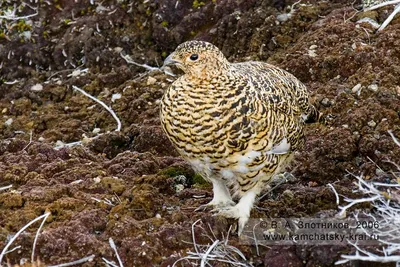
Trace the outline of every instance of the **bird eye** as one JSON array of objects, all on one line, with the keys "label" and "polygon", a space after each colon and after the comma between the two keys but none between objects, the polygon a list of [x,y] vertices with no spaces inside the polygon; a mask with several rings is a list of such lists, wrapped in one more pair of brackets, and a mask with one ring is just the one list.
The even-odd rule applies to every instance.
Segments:
[{"label": "bird eye", "polygon": [[190,60],[194,61],[198,59],[198,54],[193,54],[190,56]]}]

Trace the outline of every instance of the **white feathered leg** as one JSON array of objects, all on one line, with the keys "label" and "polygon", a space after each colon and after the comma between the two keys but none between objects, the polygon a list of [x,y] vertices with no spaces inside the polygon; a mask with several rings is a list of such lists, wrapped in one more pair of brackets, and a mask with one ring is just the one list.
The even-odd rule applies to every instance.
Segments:
[{"label": "white feathered leg", "polygon": [[234,206],[225,208],[219,211],[220,212],[216,215],[220,215],[229,218],[233,218],[238,219],[238,235],[240,236],[245,226],[249,219],[251,210],[252,208],[257,194],[253,191],[250,190],[244,194],[238,203]]},{"label": "white feathered leg", "polygon": [[222,180],[212,179],[213,187],[213,197],[212,201],[197,208],[195,211],[203,210],[209,207],[213,207],[213,211],[219,211],[219,210],[227,207],[232,206],[235,204],[232,199],[231,195],[228,189]]}]

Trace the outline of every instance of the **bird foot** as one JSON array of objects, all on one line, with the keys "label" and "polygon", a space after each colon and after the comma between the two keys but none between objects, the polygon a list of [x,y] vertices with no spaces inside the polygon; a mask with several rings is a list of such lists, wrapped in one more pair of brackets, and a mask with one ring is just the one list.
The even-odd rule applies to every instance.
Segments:
[{"label": "bird foot", "polygon": [[218,212],[213,216],[222,216],[228,218],[232,218],[237,219],[241,217],[240,214],[240,212],[237,206],[230,206],[232,207],[227,207],[219,209]]},{"label": "bird foot", "polygon": [[222,216],[227,218],[231,218],[238,219],[238,236],[240,236],[245,226],[249,219],[249,215],[247,215],[247,216],[243,214],[243,211],[241,211],[241,207],[237,205],[233,206],[227,207],[221,209],[216,213],[212,216]]},{"label": "bird foot", "polygon": [[202,205],[195,209],[195,211],[205,211],[209,209],[211,209],[211,212],[218,212],[221,210],[235,205],[235,202],[231,200],[223,201],[217,201],[213,199],[212,201],[206,204]]}]

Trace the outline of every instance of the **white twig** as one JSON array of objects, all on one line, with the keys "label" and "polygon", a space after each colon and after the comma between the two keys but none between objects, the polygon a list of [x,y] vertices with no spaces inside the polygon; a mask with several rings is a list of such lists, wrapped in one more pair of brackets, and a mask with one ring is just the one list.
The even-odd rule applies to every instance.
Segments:
[{"label": "white twig", "polygon": [[12,81],[7,81],[3,83],[9,85],[15,84],[21,82],[19,80],[16,80]]},{"label": "white twig", "polygon": [[39,234],[47,218],[51,213],[45,213],[47,214],[42,221],[37,231],[36,232],[36,233],[33,244],[32,249],[31,258],[31,262],[34,262],[34,257],[35,251],[37,240],[39,236]]},{"label": "white twig", "polygon": [[58,150],[65,147],[73,147],[79,145],[85,144],[90,142],[102,136],[105,133],[99,133],[98,135],[89,138],[85,136],[83,139],[83,140],[78,141],[69,143],[65,143],[61,142],[62,143],[54,147],[55,150]]},{"label": "white twig", "polygon": [[399,188],[399,184],[388,184],[376,182],[374,182],[375,187],[376,186],[380,186],[391,187]]},{"label": "white twig", "polygon": [[6,252],[4,253],[6,254],[10,253],[16,250],[21,248],[21,245],[19,245],[15,247],[14,248],[9,250]]},{"label": "white twig", "polygon": [[81,259],[67,263],[60,264],[54,265],[50,265],[46,267],[66,267],[75,265],[80,264],[93,260],[95,257],[95,255],[91,255],[86,257],[85,257]]},{"label": "white twig", "polygon": [[114,111],[103,102],[95,97],[89,94],[83,90],[78,87],[73,85],[73,89],[78,91],[86,96],[91,99],[103,106],[113,117],[116,120],[117,124],[117,129],[116,127],[115,131],[120,131],[121,129],[121,122],[120,120]]},{"label": "white twig", "polygon": [[102,256],[102,260],[106,263],[107,266],[111,265],[113,267],[118,267],[115,263],[103,257]]},{"label": "white twig", "polygon": [[121,56],[127,63],[136,65],[137,66],[142,67],[148,70],[149,71],[161,71],[160,68],[150,66],[146,64],[140,64],[132,60],[130,56],[129,55],[125,55],[122,53],[120,53]]},{"label": "white twig", "polygon": [[[388,255],[382,256],[369,252],[361,248],[355,243],[349,242],[349,244],[353,245],[357,250],[355,255],[344,255],[340,256],[345,259],[335,262],[335,265],[343,264],[352,260],[370,261],[373,262],[400,262],[400,254],[399,256],[395,255],[391,256]],[[366,255],[360,255],[360,252],[364,254]]]},{"label": "white twig", "polygon": [[400,11],[400,4],[398,4],[395,8],[394,10],[389,16],[382,24],[379,28],[378,31],[382,31],[393,19],[396,14]]},{"label": "white twig", "polygon": [[115,244],[112,238],[109,238],[109,242],[110,246],[114,251],[118,260],[119,263],[119,267],[124,267],[124,266],[121,259],[119,255]]},{"label": "white twig", "polygon": [[378,31],[382,31],[393,19],[395,15],[399,12],[400,12],[400,0],[395,0],[391,1],[388,1],[372,6],[368,8],[364,9],[364,11],[369,11],[373,10],[389,5],[393,5],[397,4],[393,11],[389,16],[381,25],[378,30]]},{"label": "white twig", "polygon": [[284,13],[280,14],[276,17],[278,21],[282,22],[286,21],[292,17],[296,11],[294,7],[302,1],[300,0],[298,1],[293,4],[292,5],[290,10],[289,13]]},{"label": "white twig", "polygon": [[[264,194],[260,197],[258,197],[257,202],[261,202],[260,201],[274,190],[280,186],[281,185],[287,182],[287,178],[285,176],[284,179],[280,179],[278,183],[273,187],[270,189]],[[260,207],[255,207],[258,208]]]},{"label": "white twig", "polygon": [[162,68],[154,67],[150,66],[146,64],[140,64],[132,60],[130,56],[129,55],[125,55],[121,52],[120,54],[121,56],[127,63],[136,65],[137,66],[142,67],[148,70],[149,71],[159,71],[163,72],[168,75],[173,76],[175,76],[176,75]]},{"label": "white twig", "polygon": [[336,190],[333,186],[332,184],[328,183],[327,186],[331,188],[335,195],[336,199],[336,204],[339,205],[340,201],[339,196]]},{"label": "white twig", "polygon": [[396,138],[391,130],[388,130],[388,132],[392,138],[396,145],[400,147],[400,141]]},{"label": "white twig", "polygon": [[199,219],[193,223],[191,229],[192,227],[192,238],[195,250],[198,255],[199,253],[195,237],[195,233],[194,228],[196,224],[200,221],[202,220],[200,219]]},{"label": "white twig", "polygon": [[208,248],[206,252],[202,257],[201,261],[201,265],[199,266],[204,267],[207,262],[206,263],[207,259],[207,258],[213,249],[218,245],[220,241],[219,240],[215,240],[213,244]]},{"label": "white twig", "polygon": [[32,142],[33,135],[33,131],[31,129],[30,134],[30,138],[29,143],[21,150],[23,151],[27,149]]},{"label": "white twig", "polygon": [[294,9],[296,5],[300,3],[302,0],[298,0],[298,1],[293,4],[292,3],[291,10],[293,10]]},{"label": "white twig", "polygon": [[253,227],[253,239],[255,243],[257,256],[260,256],[259,250],[257,236],[256,238],[255,228],[260,224],[255,224]]},{"label": "white twig", "polygon": [[69,183],[71,185],[76,184],[78,184],[84,181],[81,179],[77,179],[79,180],[75,180]]},{"label": "white twig", "polygon": [[353,199],[345,198],[344,201],[349,202],[349,204],[345,206],[339,206],[339,208],[341,211],[339,214],[339,216],[343,216],[349,208],[357,204],[367,202],[372,202],[380,198],[378,197],[380,196],[372,196],[374,197],[358,199]]},{"label": "white twig", "polygon": [[[400,263],[400,255],[391,255],[394,253],[400,251],[400,198],[397,197],[400,195],[400,183],[390,184],[365,181],[362,177],[353,175],[357,180],[358,191],[366,195],[367,196],[360,199],[353,199],[345,198],[344,201],[350,203],[344,207],[340,207],[342,215],[346,210],[357,203],[366,202],[370,202],[370,203],[375,211],[374,213],[369,213],[363,212],[363,215],[370,219],[378,224],[378,226],[373,228],[360,228],[366,236],[373,237],[380,237],[377,240],[382,247],[380,251],[381,255],[376,254],[359,247],[357,243],[352,243],[348,241],[351,245],[355,247],[356,251],[354,255],[342,255],[343,260],[338,261],[334,264],[342,264],[354,260],[378,262],[396,262],[398,266]],[[359,212],[353,212],[353,215],[357,221],[360,221]]]},{"label": "white twig", "polygon": [[115,206],[111,201],[107,199],[107,201],[98,199],[94,197],[91,197],[91,199],[97,201],[95,202],[104,203],[111,206]]},{"label": "white twig", "polygon": [[114,251],[118,260],[119,264],[119,266],[117,265],[113,262],[103,257],[102,258],[104,262],[105,262],[107,266],[118,267],[124,267],[124,266],[121,259],[119,255],[115,244],[112,238],[109,238],[109,242],[110,246]]},{"label": "white twig", "polygon": [[12,20],[14,21],[18,20],[22,20],[38,15],[38,12],[36,12],[36,13],[25,16],[20,17],[16,17],[15,14],[9,14],[4,16],[0,16],[0,19]]},{"label": "white twig", "polygon": [[[185,260],[192,264],[192,265],[204,267],[205,266],[214,266],[208,262],[210,261],[227,263],[231,266],[240,266],[247,267],[252,266],[251,264],[246,262],[246,259],[242,252],[237,248],[228,244],[229,230],[227,235],[224,241],[217,240],[215,236],[211,229],[212,236],[205,234],[213,243],[210,245],[200,245],[196,243],[194,231],[195,225],[201,220],[198,220],[192,224],[192,234],[193,244],[195,252],[191,251],[187,252],[187,256],[180,258],[173,263],[172,267],[177,266],[178,263]],[[205,231],[203,227],[199,226],[199,228]],[[199,266],[198,261],[201,261]],[[216,240],[212,240],[215,238]]]},{"label": "white twig", "polygon": [[81,145],[82,143],[82,141],[75,141],[77,142],[73,142],[65,144],[64,143],[61,145],[56,146],[56,147],[53,149],[58,150],[64,147],[72,147],[77,145]]},{"label": "white twig", "polygon": [[42,219],[45,221],[47,218],[51,213],[49,212],[46,213],[34,219],[27,224],[19,230],[7,244],[4,248],[0,254],[0,267],[1,265],[2,260],[8,249],[11,245],[23,231],[36,222]]},{"label": "white twig", "polygon": [[0,191],[10,189],[8,188],[12,188],[13,185],[6,185],[8,186],[0,187]]},{"label": "white twig", "polygon": [[373,10],[389,5],[394,5],[400,3],[400,0],[391,0],[393,1],[388,1],[372,6],[365,9],[363,10],[365,11],[369,11]]}]

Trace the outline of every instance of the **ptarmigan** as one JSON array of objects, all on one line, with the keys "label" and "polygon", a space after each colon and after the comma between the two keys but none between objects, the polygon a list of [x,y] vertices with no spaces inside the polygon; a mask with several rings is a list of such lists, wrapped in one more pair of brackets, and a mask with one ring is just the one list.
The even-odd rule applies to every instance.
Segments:
[{"label": "ptarmigan", "polygon": [[[180,44],[173,53],[166,58],[164,65],[175,65],[185,72],[166,91],[161,102],[160,116],[163,129],[182,157],[190,163],[196,171],[213,184],[213,200],[205,206],[211,206],[222,216],[239,219],[239,236],[249,218],[256,196],[266,188],[272,177],[283,169],[292,157],[292,152],[301,147],[304,141],[303,130],[305,122],[322,120],[322,115],[310,104],[307,89],[299,80],[289,73],[275,66],[261,62],[230,63],[216,46],[202,41],[190,41]],[[237,205],[231,198],[239,199]]]}]

